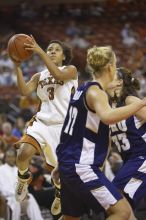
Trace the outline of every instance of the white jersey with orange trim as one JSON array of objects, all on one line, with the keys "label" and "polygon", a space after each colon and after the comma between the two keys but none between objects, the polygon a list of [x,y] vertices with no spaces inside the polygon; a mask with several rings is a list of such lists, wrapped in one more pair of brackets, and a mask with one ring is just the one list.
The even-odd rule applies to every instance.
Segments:
[{"label": "white jersey with orange trim", "polygon": [[[47,68],[40,73],[40,78],[38,84],[37,90],[37,94],[41,101],[40,109],[38,113],[37,111],[36,118],[37,118],[45,123],[49,125],[54,124],[62,124],[66,115],[70,98],[71,92],[73,88],[76,90],[78,85],[78,80],[70,80],[66,81],[56,80],[54,78],[48,70]],[[58,68],[60,69],[61,70],[67,66],[63,66]]]},{"label": "white jersey with orange trim", "polygon": [[[54,79],[47,69],[46,69],[40,73],[40,78],[38,83],[37,94],[41,101],[40,111],[34,116],[27,127],[25,135],[21,138],[19,142],[16,143],[16,147],[20,145],[21,143],[25,143],[30,144],[36,148],[37,152],[44,156],[47,164],[55,168],[57,161],[56,152],[56,148],[60,141],[60,136],[63,124],[67,111],[70,99],[70,97],[73,87],[76,91],[78,84],[78,80],[69,80],[65,82]],[[66,67],[59,67],[60,70]]]}]

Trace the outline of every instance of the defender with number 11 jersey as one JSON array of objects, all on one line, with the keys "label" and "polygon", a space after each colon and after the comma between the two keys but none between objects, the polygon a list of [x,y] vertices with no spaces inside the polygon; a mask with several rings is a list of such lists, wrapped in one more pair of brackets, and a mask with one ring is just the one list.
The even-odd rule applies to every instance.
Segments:
[{"label": "defender with number 11 jersey", "polygon": [[104,124],[100,119],[96,113],[89,108],[86,102],[86,93],[90,86],[96,86],[101,89],[102,89],[99,83],[95,82],[87,82],[78,88],[78,89],[72,98],[70,102],[66,118],[63,127],[60,140],[60,143],[57,148],[57,154],[59,165],[59,169],[61,184],[61,198],[62,210],[63,214],[71,216],[80,216],[86,212],[87,212],[87,207],[93,210],[97,209],[99,202],[104,209],[108,209],[110,205],[114,205],[117,201],[121,199],[122,197],[114,186],[105,176],[101,170],[105,160],[108,152],[109,138],[109,126]]}]

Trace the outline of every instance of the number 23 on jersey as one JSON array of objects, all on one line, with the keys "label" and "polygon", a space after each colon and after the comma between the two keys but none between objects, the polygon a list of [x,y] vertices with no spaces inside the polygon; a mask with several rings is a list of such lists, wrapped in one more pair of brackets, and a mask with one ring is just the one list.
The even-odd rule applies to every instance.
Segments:
[{"label": "number 23 on jersey", "polygon": [[126,151],[130,149],[130,145],[129,141],[127,137],[126,130],[127,132],[127,127],[126,122],[124,119],[123,121],[116,123],[118,124],[110,125],[111,133],[117,132],[116,133],[115,135],[112,135],[112,140],[115,144],[117,147],[120,153],[122,151],[120,150]]}]

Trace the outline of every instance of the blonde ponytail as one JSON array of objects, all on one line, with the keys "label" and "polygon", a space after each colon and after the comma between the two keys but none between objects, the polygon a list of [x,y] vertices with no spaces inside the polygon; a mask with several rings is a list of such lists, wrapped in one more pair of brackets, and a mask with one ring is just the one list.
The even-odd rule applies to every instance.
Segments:
[{"label": "blonde ponytail", "polygon": [[111,47],[110,46],[102,47],[93,46],[93,47],[88,49],[87,54],[87,64],[91,66],[93,70],[93,72],[97,72],[102,70],[102,68],[104,68],[112,59],[114,55],[114,53]]}]

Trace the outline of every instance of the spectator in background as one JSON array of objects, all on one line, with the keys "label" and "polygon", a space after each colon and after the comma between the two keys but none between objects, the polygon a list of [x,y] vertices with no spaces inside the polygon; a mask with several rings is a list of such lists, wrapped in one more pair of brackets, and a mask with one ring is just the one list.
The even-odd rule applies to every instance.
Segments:
[{"label": "spectator in background", "polygon": [[22,117],[18,117],[16,120],[16,122],[13,129],[12,130],[12,135],[13,135],[18,138],[21,138],[24,133],[25,125],[24,119]]},{"label": "spectator in background", "polygon": [[30,3],[29,1],[25,1],[21,3],[20,8],[20,12],[19,13],[21,18],[28,19],[32,19],[36,17],[37,15],[37,10],[35,10],[35,5],[31,4]]},{"label": "spectator in background", "polygon": [[14,75],[14,71],[12,71],[9,67],[9,66],[6,67],[4,66],[0,68],[0,85],[5,85],[3,86],[10,85],[8,86],[15,85],[16,85],[16,76]]},{"label": "spectator in background", "polygon": [[69,43],[73,46],[77,48],[86,49],[90,46],[90,43],[84,38],[78,35],[75,35],[74,37]]},{"label": "spectator in background", "polygon": [[132,47],[133,45],[138,44],[138,34],[135,33],[132,29],[129,23],[126,23],[124,27],[121,32],[121,35],[123,39],[123,44],[128,47]]},{"label": "spectator in background", "polygon": [[2,137],[8,146],[10,145],[11,146],[12,145],[19,140],[19,138],[13,135],[12,134],[12,126],[10,122],[4,122],[2,126],[2,130],[3,134]]},{"label": "spectator in background", "polygon": [[[34,220],[35,219],[39,220],[43,220],[39,207],[36,201],[32,195],[30,194],[28,194],[28,196],[26,200],[24,202],[20,203],[16,201],[15,196],[15,186],[17,178],[17,174],[18,170],[16,166],[16,153],[14,149],[13,148],[9,148],[6,153],[5,156],[5,163],[2,165],[0,165],[0,176],[3,178],[0,178],[0,195],[1,199],[0,199],[2,203],[0,207],[4,207],[2,208],[7,211],[10,209],[12,213],[12,220],[20,220],[22,209],[27,211],[24,214],[28,216],[30,220]],[[7,214],[7,212],[4,212],[2,213],[2,210],[0,210],[1,217],[4,217],[2,218],[7,219],[7,217],[2,215],[3,214]]]},{"label": "spectator in background", "polygon": [[3,123],[6,122],[7,118],[6,120],[6,114],[5,113],[1,113],[0,116],[0,135],[4,134],[3,133],[2,128]]},{"label": "spectator in background", "polygon": [[98,4],[89,6],[89,9],[90,15],[97,17],[99,17],[103,15],[104,13],[104,8],[100,5],[96,5]]},{"label": "spectator in background", "polygon": [[29,167],[30,172],[31,170],[32,176],[32,181],[29,186],[29,192],[33,194],[39,205],[40,206],[49,210],[51,210],[51,206],[53,202],[55,194],[55,189],[52,185],[51,182],[51,178],[50,174],[47,174],[47,172],[44,168],[43,164],[43,160],[40,159],[42,158],[38,156],[34,156]]},{"label": "spectator in background", "polygon": [[66,28],[65,32],[67,36],[72,37],[77,36],[75,35],[80,35],[81,34],[81,30],[79,29],[74,21],[71,21],[68,27]]},{"label": "spectator in background", "polygon": [[5,153],[7,149],[7,144],[6,143],[0,135],[0,164],[2,164]]},{"label": "spectator in background", "polygon": [[9,67],[11,71],[14,71],[14,65],[10,58],[8,56],[8,52],[7,54],[6,50],[3,50],[1,54],[0,61],[0,66],[3,67]]},{"label": "spectator in background", "polygon": [[[22,111],[28,110],[33,114],[35,114],[38,109],[39,103],[39,101],[35,93],[32,93],[29,97],[21,96],[19,100],[19,106]],[[30,120],[30,118],[33,116],[29,114],[31,113],[27,113],[27,115],[24,115],[25,121],[26,121]],[[28,119],[26,119],[27,117]]]}]

